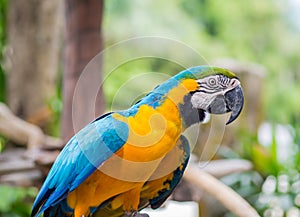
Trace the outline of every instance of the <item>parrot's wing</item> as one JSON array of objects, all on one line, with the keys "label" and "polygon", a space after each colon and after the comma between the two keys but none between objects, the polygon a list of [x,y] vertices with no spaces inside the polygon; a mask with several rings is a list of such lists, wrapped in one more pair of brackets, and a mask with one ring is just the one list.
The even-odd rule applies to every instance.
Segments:
[{"label": "parrot's wing", "polygon": [[[139,210],[140,210],[150,205],[154,209],[160,207],[173,191],[181,179],[188,162],[190,154],[190,150],[188,141],[182,134],[177,143],[176,147],[166,155],[154,173],[150,180],[146,182],[141,193],[140,198]],[[93,211],[92,217],[119,217],[124,216],[124,211],[122,206],[113,209],[112,204],[114,198],[111,199],[102,204]],[[171,168],[173,168],[171,172],[170,171]]]},{"label": "parrot's wing", "polygon": [[113,118],[111,114],[106,114],[89,124],[80,131],[69,141],[55,161],[34,203],[32,211],[32,216],[39,215],[51,206],[53,206],[65,198],[69,192],[75,189],[105,161],[124,145],[128,137],[128,126],[124,123]]},{"label": "parrot's wing", "polygon": [[[178,140],[177,145],[176,147],[182,152],[181,156],[181,158],[182,156],[181,163],[171,174],[172,179],[168,179],[168,175],[166,180],[162,179],[162,183],[164,186],[164,188],[160,189],[156,196],[152,198],[149,200],[151,208],[154,209],[159,208],[171,194],[174,190],[176,186],[177,186],[183,175],[186,167],[188,163],[190,155],[190,150],[189,143],[185,136],[181,135],[180,139]],[[147,185],[151,186],[151,180]],[[161,164],[165,164],[163,160]],[[172,159],[172,155],[171,158],[169,159]]]}]

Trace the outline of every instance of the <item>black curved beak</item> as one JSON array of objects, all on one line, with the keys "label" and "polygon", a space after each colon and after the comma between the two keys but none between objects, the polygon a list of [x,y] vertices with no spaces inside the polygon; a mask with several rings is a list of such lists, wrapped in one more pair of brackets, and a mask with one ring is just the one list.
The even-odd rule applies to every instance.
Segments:
[{"label": "black curved beak", "polygon": [[226,124],[229,124],[235,120],[239,115],[240,114],[243,107],[244,101],[244,97],[242,89],[240,85],[222,95],[218,95],[213,101],[208,108],[208,112],[209,112],[213,114],[223,114],[231,111],[231,115],[229,119]]}]

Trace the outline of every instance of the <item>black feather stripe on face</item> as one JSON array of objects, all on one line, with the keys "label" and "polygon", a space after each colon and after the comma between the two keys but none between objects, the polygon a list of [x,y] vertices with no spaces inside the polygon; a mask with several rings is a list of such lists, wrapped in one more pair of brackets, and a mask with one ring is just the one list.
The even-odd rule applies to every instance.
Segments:
[{"label": "black feather stripe on face", "polygon": [[217,75],[212,75],[201,79],[196,82],[199,84],[199,88],[198,92],[208,93],[209,94],[213,94],[221,91],[226,89],[229,86],[231,79],[225,76],[220,74],[215,74]]},{"label": "black feather stripe on face", "polygon": [[184,97],[184,102],[181,104],[179,104],[179,108],[182,119],[184,123],[184,126],[187,128],[192,125],[198,123],[203,122],[206,116],[205,110],[201,109],[194,108],[191,102],[191,100],[192,92]]}]

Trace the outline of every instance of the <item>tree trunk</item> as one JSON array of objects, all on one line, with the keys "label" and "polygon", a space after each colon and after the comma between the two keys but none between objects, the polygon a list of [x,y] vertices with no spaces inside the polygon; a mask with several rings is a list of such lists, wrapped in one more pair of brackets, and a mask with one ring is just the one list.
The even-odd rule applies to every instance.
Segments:
[{"label": "tree trunk", "polygon": [[47,101],[55,94],[57,82],[58,61],[59,57],[60,33],[62,5],[60,0],[43,1],[35,0],[10,0],[8,3],[8,48],[6,54],[6,70],[8,73],[8,103],[12,111],[17,115],[26,119],[31,118],[45,108]]},{"label": "tree trunk", "polygon": [[[74,134],[74,130],[77,131],[89,122],[96,116],[100,114],[104,111],[104,106],[101,88],[101,72],[100,74],[101,63],[98,62],[97,68],[85,79],[80,79],[82,86],[78,88],[78,82],[84,68],[92,58],[100,52],[101,48],[101,33],[100,35],[103,7],[103,1],[99,0],[66,0],[65,3],[66,26],[65,31],[65,52],[63,82],[63,97],[64,103],[62,121],[62,136],[64,141],[67,141]],[[92,97],[97,94],[96,98]],[[78,90],[76,95],[76,89]]]}]

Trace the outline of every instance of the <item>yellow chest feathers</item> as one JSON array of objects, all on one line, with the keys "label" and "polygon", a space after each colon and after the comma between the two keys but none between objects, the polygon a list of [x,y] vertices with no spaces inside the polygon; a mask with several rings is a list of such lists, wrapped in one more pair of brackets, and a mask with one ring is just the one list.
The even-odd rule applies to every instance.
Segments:
[{"label": "yellow chest feathers", "polygon": [[155,160],[162,157],[173,148],[177,140],[181,133],[181,121],[179,112],[177,107],[174,103],[170,102],[165,102],[163,108],[161,107],[154,109],[150,106],[146,105],[142,105],[139,109],[138,113],[134,116],[126,118],[118,114],[114,114],[113,117],[124,122],[128,124],[128,130],[129,128],[128,137],[126,144],[116,153],[121,157],[126,160],[142,162],[143,161],[148,161]]},{"label": "yellow chest feathers", "polygon": [[197,88],[197,83],[191,79],[187,79],[174,88],[167,94],[166,98],[162,104],[154,109],[154,108],[148,105],[141,105],[138,112],[134,116],[126,117],[119,114],[114,114],[113,117],[126,123],[129,129],[128,138],[125,144],[116,154],[126,160],[141,162],[155,160],[162,157],[171,150],[172,150],[182,132],[182,126],[180,114],[178,107],[179,103],[183,103],[184,96]]}]

